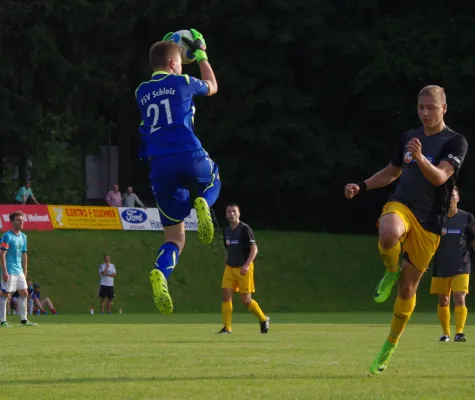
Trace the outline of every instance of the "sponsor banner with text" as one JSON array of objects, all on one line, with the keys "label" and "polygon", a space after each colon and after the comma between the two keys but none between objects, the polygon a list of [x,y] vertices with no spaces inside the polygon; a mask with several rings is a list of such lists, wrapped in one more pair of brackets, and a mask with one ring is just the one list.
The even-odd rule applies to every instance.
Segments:
[{"label": "sponsor banner with text", "polygon": [[51,221],[55,229],[80,229],[103,230],[122,230],[122,226],[119,214],[118,209],[114,207],[105,207],[57,205],[48,205]]},{"label": "sponsor banner with text", "polygon": [[[150,231],[163,230],[158,210],[157,208],[149,208],[145,209],[139,208],[128,208],[122,207],[118,208],[121,221],[124,230],[135,230]],[[198,223],[195,209],[192,209],[190,215],[185,218],[185,230],[192,231],[196,231]]]},{"label": "sponsor banner with text", "polygon": [[52,230],[53,228],[47,205],[24,205],[20,204],[14,205],[0,205],[0,231],[7,231],[11,229],[11,224],[9,220],[9,215],[16,211],[20,211],[24,213],[24,223],[23,230],[27,231],[32,230]]}]

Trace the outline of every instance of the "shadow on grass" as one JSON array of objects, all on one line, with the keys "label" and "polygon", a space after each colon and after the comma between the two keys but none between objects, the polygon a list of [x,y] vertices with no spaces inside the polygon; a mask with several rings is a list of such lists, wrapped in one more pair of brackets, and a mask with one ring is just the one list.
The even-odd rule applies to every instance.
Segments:
[{"label": "shadow on grass", "polygon": [[[227,376],[218,375],[214,376],[175,377],[124,377],[106,378],[107,383],[142,382],[187,382],[200,381],[247,380],[263,381],[276,380],[327,380],[342,381],[368,379],[382,379],[374,377],[367,373],[358,374],[337,376],[325,375],[297,375],[293,376],[285,375],[249,375]],[[105,377],[83,377],[79,378],[39,379],[6,381],[0,381],[0,385],[11,386],[38,385],[84,384],[99,383],[103,384],[105,381]],[[438,377],[439,380],[444,380],[455,381],[453,380],[467,381],[467,377],[446,376],[446,378]],[[434,375],[414,375],[411,377],[415,379],[434,380]]]}]

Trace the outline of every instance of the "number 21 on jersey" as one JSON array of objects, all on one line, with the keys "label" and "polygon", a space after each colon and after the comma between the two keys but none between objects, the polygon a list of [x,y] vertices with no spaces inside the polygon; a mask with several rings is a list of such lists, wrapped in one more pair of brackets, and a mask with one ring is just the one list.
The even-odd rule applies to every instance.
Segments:
[{"label": "number 21 on jersey", "polygon": [[161,128],[158,124],[160,113],[160,108],[164,108],[166,115],[166,123],[171,125],[172,121],[172,116],[171,112],[169,99],[164,99],[160,101],[160,106],[155,103],[150,104],[147,109],[147,118],[151,118],[153,114],[153,120],[151,128],[149,133],[153,133]]}]

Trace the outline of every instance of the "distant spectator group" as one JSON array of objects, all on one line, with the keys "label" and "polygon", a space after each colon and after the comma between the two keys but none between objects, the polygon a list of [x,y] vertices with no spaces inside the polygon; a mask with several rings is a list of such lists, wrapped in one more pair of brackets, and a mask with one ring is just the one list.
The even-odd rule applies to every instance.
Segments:
[{"label": "distant spectator group", "polygon": [[108,205],[112,207],[135,207],[137,203],[139,207],[145,208],[143,203],[133,191],[133,189],[130,185],[127,189],[127,192],[122,195],[119,189],[119,185],[115,184],[112,188],[107,194],[105,200]]}]

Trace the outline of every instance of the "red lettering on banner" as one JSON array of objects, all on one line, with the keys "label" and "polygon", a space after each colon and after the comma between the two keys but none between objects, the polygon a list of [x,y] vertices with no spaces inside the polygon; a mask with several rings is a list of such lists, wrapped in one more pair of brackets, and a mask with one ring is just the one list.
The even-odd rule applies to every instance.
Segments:
[{"label": "red lettering on banner", "polygon": [[94,217],[99,218],[115,218],[116,216],[114,210],[109,210],[93,209]]}]

